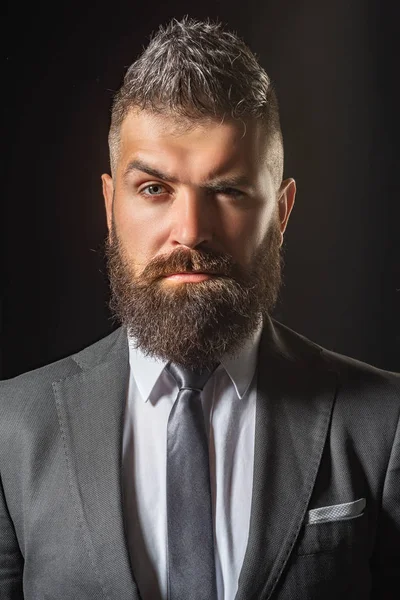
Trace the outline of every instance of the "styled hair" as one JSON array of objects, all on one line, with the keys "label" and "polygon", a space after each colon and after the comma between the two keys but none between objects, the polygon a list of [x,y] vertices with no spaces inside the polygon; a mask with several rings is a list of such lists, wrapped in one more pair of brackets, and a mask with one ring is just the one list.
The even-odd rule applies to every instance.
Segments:
[{"label": "styled hair", "polygon": [[114,172],[118,160],[121,124],[131,110],[145,110],[174,117],[188,124],[210,118],[221,119],[230,118],[245,122],[251,119],[262,120],[267,136],[269,166],[274,176],[280,184],[283,170],[283,146],[277,98],[269,77],[251,50],[235,33],[225,30],[220,22],[200,21],[185,16],[181,21],[173,19],[165,27],[161,26],[151,37],[148,45],[136,61],[128,68],[121,87],[114,97],[112,108],[109,141],[111,168]]}]

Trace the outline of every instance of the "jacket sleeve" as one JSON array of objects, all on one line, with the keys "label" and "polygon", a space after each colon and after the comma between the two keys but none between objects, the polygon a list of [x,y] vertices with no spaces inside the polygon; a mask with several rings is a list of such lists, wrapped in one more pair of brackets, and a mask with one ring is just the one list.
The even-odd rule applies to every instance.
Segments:
[{"label": "jacket sleeve", "polygon": [[372,600],[391,600],[398,597],[400,586],[400,420],[399,420],[384,483],[381,512],[378,526],[377,539],[372,565]]},{"label": "jacket sleeve", "polygon": [[6,503],[2,484],[0,479],[0,596],[1,600],[23,600],[23,586],[22,582],[23,572],[23,558],[21,553],[19,547],[14,528]]}]

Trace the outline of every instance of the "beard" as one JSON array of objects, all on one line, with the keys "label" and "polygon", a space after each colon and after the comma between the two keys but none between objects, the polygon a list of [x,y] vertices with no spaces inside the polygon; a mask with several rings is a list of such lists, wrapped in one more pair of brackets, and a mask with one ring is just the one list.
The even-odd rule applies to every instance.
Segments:
[{"label": "beard", "polygon": [[[185,368],[200,372],[212,369],[225,353],[231,356],[237,355],[247,338],[254,334],[265,316],[272,311],[276,303],[281,283],[282,259],[280,247],[281,243],[279,223],[276,217],[271,224],[260,246],[254,253],[249,265],[244,267],[235,262],[231,255],[206,248],[200,250],[179,248],[167,255],[160,255],[150,261],[140,274],[135,274],[135,265],[127,257],[113,222],[110,236],[106,242],[106,254],[111,293],[110,307],[114,317],[126,326],[136,348],[140,349],[145,355],[173,362]],[[168,284],[163,278],[174,273],[197,271],[218,274],[210,279],[194,283]]]}]

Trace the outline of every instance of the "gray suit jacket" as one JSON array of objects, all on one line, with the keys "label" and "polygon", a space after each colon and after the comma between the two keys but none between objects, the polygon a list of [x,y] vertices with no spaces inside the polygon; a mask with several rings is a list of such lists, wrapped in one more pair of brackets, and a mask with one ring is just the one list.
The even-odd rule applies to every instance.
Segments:
[{"label": "gray suit jacket", "polygon": [[[386,599],[398,597],[400,565],[400,497],[399,376],[325,350],[272,320],[265,325],[259,351],[254,476],[250,532],[236,600],[291,600]],[[141,598],[130,565],[123,525],[121,497],[121,450],[124,399],[128,381],[128,349],[125,329],[121,329],[76,355],[0,384],[0,598],[6,600],[134,600]]]}]

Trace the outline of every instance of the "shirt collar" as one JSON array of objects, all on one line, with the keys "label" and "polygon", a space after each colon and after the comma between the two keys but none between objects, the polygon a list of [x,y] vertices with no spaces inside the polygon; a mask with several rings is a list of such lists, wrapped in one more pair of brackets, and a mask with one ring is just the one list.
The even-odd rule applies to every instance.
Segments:
[{"label": "shirt collar", "polygon": [[[247,391],[252,381],[256,369],[258,348],[262,330],[262,323],[260,323],[254,334],[247,338],[241,347],[234,356],[229,356],[225,354],[221,359],[221,363],[217,369],[217,371],[224,368],[231,380],[239,399],[243,398]],[[129,350],[129,360],[131,371],[134,375],[135,382],[142,398],[145,402],[148,400],[155,385],[168,362],[157,358],[145,355],[140,349],[135,348],[135,339],[128,336]]]}]

